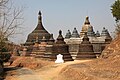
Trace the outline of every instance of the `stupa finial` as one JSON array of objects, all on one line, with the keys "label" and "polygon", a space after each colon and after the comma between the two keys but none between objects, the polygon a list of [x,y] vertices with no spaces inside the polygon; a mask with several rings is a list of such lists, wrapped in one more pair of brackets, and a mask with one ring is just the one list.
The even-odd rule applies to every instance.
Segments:
[{"label": "stupa finial", "polygon": [[42,15],[41,11],[39,11],[38,15]]},{"label": "stupa finial", "polygon": [[86,15],[86,19],[84,24],[90,24],[89,19],[88,15],[87,17]]},{"label": "stupa finial", "polygon": [[42,15],[41,17],[42,14],[40,10],[38,14],[39,15],[38,18],[38,23],[41,23],[42,21]]},{"label": "stupa finial", "polygon": [[60,29],[59,31],[59,35],[62,35],[62,31]]}]

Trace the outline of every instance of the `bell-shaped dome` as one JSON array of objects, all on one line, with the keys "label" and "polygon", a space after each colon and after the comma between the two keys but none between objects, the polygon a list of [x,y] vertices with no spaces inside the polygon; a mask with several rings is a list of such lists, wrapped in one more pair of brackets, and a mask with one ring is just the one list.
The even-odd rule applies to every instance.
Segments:
[{"label": "bell-shaped dome", "polygon": [[107,35],[107,31],[106,30],[104,26],[101,34],[101,36],[106,36]]},{"label": "bell-shaped dome", "polygon": [[90,24],[88,15],[85,20],[84,25],[83,24],[82,29],[80,33],[80,37],[82,37],[86,34],[84,33],[87,33],[89,27],[92,27]]},{"label": "bell-shaped dome", "polygon": [[36,35],[38,37],[38,41],[41,42],[41,41],[44,35],[47,40],[46,40],[47,42],[50,38],[50,35],[47,30],[43,27],[42,20],[42,16],[40,15],[42,15],[40,11],[39,10],[38,16],[39,14],[38,18],[38,22],[37,27],[32,31],[33,32],[29,34],[26,42],[25,45],[30,45],[34,43],[36,39]]},{"label": "bell-shaped dome", "polygon": [[79,38],[79,36],[78,32],[76,28],[75,27],[72,33],[71,38]]},{"label": "bell-shaped dome", "polygon": [[95,33],[92,26],[90,27],[88,27],[87,36],[94,37],[95,35]]},{"label": "bell-shaped dome", "polygon": [[71,33],[69,29],[65,36],[65,39],[69,39],[71,37]]},{"label": "bell-shaped dome", "polygon": [[106,30],[104,26],[101,34],[101,36],[106,37],[106,36],[110,36],[110,35],[107,29]]},{"label": "bell-shaped dome", "polygon": [[62,32],[63,31],[59,30],[59,34],[57,39],[56,44],[65,44],[64,39],[62,35]]},{"label": "bell-shaped dome", "polygon": [[98,30],[95,35],[96,37],[100,37],[100,34]]}]

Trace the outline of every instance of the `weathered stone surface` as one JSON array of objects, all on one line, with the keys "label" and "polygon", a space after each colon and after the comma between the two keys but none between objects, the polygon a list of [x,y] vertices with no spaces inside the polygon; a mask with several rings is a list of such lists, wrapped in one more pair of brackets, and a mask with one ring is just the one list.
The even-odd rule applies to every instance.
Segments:
[{"label": "weathered stone surface", "polygon": [[60,54],[64,55],[63,56],[64,61],[72,61],[73,60],[70,54],[68,49],[69,49],[68,45],[64,42],[64,39],[62,35],[62,31],[60,29],[59,34],[59,35],[56,42],[55,43],[54,45],[53,43],[53,47],[52,51],[53,49],[51,56],[50,55],[51,60],[54,60],[55,61],[57,57],[55,56],[59,54]]},{"label": "weathered stone surface", "polygon": [[38,41],[41,42],[41,41],[44,35],[48,42],[50,38],[50,33],[43,27],[42,20],[41,12],[39,12],[38,21],[37,27],[32,31],[33,32],[29,34],[26,42],[25,45],[33,45],[36,40],[36,37],[38,37]]},{"label": "weathered stone surface", "polygon": [[94,53],[93,49],[93,45],[89,42],[89,37],[88,39],[87,34],[85,34],[85,37],[84,35],[83,40],[79,46],[79,51],[77,55],[76,59],[80,59],[91,58],[95,58],[96,56]]},{"label": "weathered stone surface", "polygon": [[98,30],[95,35],[96,37],[100,37],[100,34]]},{"label": "weathered stone surface", "polygon": [[94,37],[95,37],[95,33],[92,26],[91,25],[88,29],[87,34],[87,36]]},{"label": "weathered stone surface", "polygon": [[49,45],[53,45],[54,41],[55,41],[53,37],[53,35],[52,33],[48,43]]},{"label": "weathered stone surface", "polygon": [[41,43],[33,46],[33,50],[31,51],[30,55],[35,57],[38,58],[43,58],[44,54],[46,51],[46,46],[47,44],[46,39],[43,35],[43,40],[42,38]]},{"label": "weathered stone surface", "polygon": [[71,37],[71,33],[69,29],[65,36],[65,39],[69,39]]},{"label": "weathered stone surface", "polygon": [[84,25],[83,24],[82,29],[80,33],[80,37],[82,37],[86,34],[84,33],[87,33],[89,27],[91,27],[89,20],[89,19],[88,15],[85,20]]},{"label": "weathered stone surface", "polygon": [[80,37],[76,28],[75,27],[72,33],[71,38],[79,38]]}]

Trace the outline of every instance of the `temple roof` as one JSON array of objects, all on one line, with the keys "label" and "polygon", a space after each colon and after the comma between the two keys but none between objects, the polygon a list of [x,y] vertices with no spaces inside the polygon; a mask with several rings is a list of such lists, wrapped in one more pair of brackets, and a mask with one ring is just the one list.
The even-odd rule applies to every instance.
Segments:
[{"label": "temple roof", "polygon": [[78,32],[76,28],[75,27],[72,33],[71,38],[79,38],[79,36]]}]

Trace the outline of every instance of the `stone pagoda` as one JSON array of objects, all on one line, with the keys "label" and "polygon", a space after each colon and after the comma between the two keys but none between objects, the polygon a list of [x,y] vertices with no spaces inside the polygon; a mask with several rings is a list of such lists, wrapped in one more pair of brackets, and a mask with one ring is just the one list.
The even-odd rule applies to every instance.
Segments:
[{"label": "stone pagoda", "polygon": [[76,28],[75,27],[72,33],[71,38],[79,38],[80,37]]},{"label": "stone pagoda", "polygon": [[42,23],[42,16],[40,15],[42,15],[40,11],[39,10],[38,16],[39,14],[38,19],[38,23],[36,28],[29,34],[25,44],[25,46],[29,46],[34,44],[36,40],[36,37],[38,37],[38,42],[40,43],[44,35],[44,37],[45,37],[47,42],[48,42],[50,38],[50,34],[44,27]]},{"label": "stone pagoda", "polygon": [[[92,45],[93,46],[93,50],[96,55],[100,55],[104,49],[107,44],[111,44],[110,43],[112,39],[107,29],[105,29],[105,26],[103,29],[100,35],[99,31],[98,30],[95,34],[94,29],[94,28],[90,23],[88,15],[85,19],[84,25],[83,25],[79,35],[81,36],[77,37],[73,37],[73,32],[72,34],[70,38],[66,37],[68,38],[65,37],[65,41],[67,45],[68,43],[69,47],[69,51],[73,58],[75,59],[75,57],[76,57],[79,52],[80,54],[80,50],[82,50],[82,47],[78,46],[83,43],[81,42],[85,42],[83,40],[85,39],[83,39],[86,33],[87,37],[88,35],[89,41]],[[77,36],[77,34],[74,33],[77,31],[76,29],[73,30],[74,34],[74,36]]]},{"label": "stone pagoda", "polygon": [[80,45],[79,48],[79,49],[76,59],[82,59],[91,58],[95,58],[96,56],[93,50],[93,46],[89,40],[89,39],[86,33],[83,38],[83,40]]},{"label": "stone pagoda", "polygon": [[89,27],[93,27],[90,25],[89,18],[87,15],[83,26],[82,25],[82,29],[80,33],[80,37],[83,37],[85,33],[87,33]]},{"label": "stone pagoda", "polygon": [[68,37],[68,40],[71,36],[71,33],[69,29],[65,36],[66,40]]},{"label": "stone pagoda", "polygon": [[59,34],[59,35],[56,42],[54,43],[52,49],[52,53],[50,57],[51,60],[54,61],[57,59],[57,55],[60,54],[64,55],[63,56],[64,61],[72,61],[73,60],[69,52],[69,47],[68,46],[64,41],[64,39],[62,35],[62,31],[60,29]]}]

